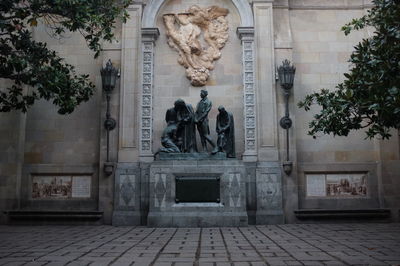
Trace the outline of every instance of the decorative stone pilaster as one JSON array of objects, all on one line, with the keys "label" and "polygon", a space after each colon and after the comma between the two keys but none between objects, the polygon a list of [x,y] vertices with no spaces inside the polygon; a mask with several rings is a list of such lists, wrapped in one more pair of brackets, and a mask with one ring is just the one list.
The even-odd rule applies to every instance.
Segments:
[{"label": "decorative stone pilaster", "polygon": [[152,103],[153,95],[154,73],[154,48],[155,42],[160,34],[158,28],[142,28],[142,62],[141,89],[141,97],[140,101],[141,105],[140,122],[140,160],[148,162],[153,160],[152,145]]},{"label": "decorative stone pilaster", "polygon": [[244,115],[245,137],[245,150],[243,156],[243,161],[257,161],[257,134],[256,97],[255,72],[254,68],[255,64],[254,34],[254,27],[237,27],[237,33],[239,38],[242,42],[243,86],[244,98],[243,96],[244,104]]},{"label": "decorative stone pilaster", "polygon": [[115,175],[114,196],[114,206],[112,220],[112,224],[116,226],[127,226],[140,225],[141,223],[140,201],[141,197],[141,183],[140,176],[141,170],[138,164],[123,163],[118,165]]}]

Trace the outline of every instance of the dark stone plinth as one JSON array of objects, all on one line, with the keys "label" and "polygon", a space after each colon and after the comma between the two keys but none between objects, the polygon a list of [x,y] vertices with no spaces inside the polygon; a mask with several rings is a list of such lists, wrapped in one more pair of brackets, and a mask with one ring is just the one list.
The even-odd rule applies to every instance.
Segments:
[{"label": "dark stone plinth", "polygon": [[[230,226],[245,226],[249,223],[246,210],[246,183],[245,166],[241,161],[232,159],[228,160],[216,160],[184,160],[156,161],[152,163],[150,167],[149,184],[150,199],[149,206],[149,212],[147,218],[148,226],[165,227],[207,227]],[[209,184],[192,184],[195,182],[205,182]],[[212,191],[205,192],[204,190],[215,190],[214,193],[208,194]],[[183,189],[188,190],[183,193],[178,190]],[[190,193],[193,195],[181,195],[185,193]],[[183,184],[189,182],[187,187]],[[198,197],[199,193],[205,194]],[[181,199],[187,201],[182,203]],[[208,201],[212,199],[214,202]]]},{"label": "dark stone plinth", "polygon": [[[217,209],[219,207],[204,207],[208,209],[204,211],[194,211],[188,210],[181,212],[182,211],[156,212],[150,212],[148,218],[148,227],[187,227],[191,228],[196,227],[243,227],[248,226],[248,219],[246,211],[234,212],[228,212],[213,210],[211,209],[213,208]],[[208,203],[202,203],[205,205]],[[221,210],[224,207],[220,207]],[[200,209],[202,207],[197,207]]]},{"label": "dark stone plinth", "polygon": [[159,155],[159,160],[223,160],[227,159],[226,154],[227,153],[221,152],[217,152],[219,153],[213,155],[208,153],[172,153],[160,152]]}]

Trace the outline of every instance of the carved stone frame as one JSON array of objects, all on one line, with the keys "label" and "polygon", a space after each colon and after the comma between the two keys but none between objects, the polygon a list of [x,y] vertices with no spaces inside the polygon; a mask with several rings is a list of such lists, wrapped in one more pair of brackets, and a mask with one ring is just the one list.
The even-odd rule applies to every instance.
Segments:
[{"label": "carved stone frame", "polygon": [[155,42],[160,34],[158,28],[142,28],[142,45],[141,50],[142,58],[141,63],[142,61],[141,89],[140,108],[141,106],[140,117],[140,140],[139,144],[140,150],[139,152],[141,161],[149,162],[153,161],[152,144],[152,133],[153,129],[152,114],[153,104],[152,106],[153,98],[154,74],[154,50]]},{"label": "carved stone frame", "polygon": [[245,137],[245,151],[243,155],[243,161],[257,161],[257,126],[256,95],[255,72],[254,68],[255,64],[254,37],[254,27],[238,27],[237,32],[238,36],[242,43],[242,63],[243,89],[244,97],[243,97]]},{"label": "carved stone frame", "polygon": [[[155,26],[155,21],[159,10],[166,0],[150,0],[146,6],[143,13],[142,28],[142,47],[141,51],[142,55],[141,88],[140,97],[141,107],[140,118],[139,151],[140,161],[145,162],[150,162],[154,160],[152,149],[152,132],[153,128],[152,121],[152,111],[154,67],[154,46],[159,34],[159,30]],[[241,27],[238,27],[237,32],[238,36],[242,43],[243,63],[243,89],[244,95],[243,99],[245,132],[245,150],[243,156],[243,161],[257,161],[257,105],[255,75],[255,58],[254,37],[253,14],[249,4],[247,0],[232,0],[238,11],[241,18]]]}]

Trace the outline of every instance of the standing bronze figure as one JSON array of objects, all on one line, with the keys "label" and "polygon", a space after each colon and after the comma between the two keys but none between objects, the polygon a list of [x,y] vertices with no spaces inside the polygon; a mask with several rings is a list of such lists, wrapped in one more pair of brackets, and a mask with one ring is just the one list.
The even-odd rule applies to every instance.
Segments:
[{"label": "standing bronze figure", "polygon": [[174,104],[174,110],[176,111],[177,127],[177,137],[178,141],[177,142],[180,147],[180,151],[186,153],[192,153],[197,152],[196,140],[195,129],[195,114],[193,108],[190,104],[186,104],[182,99],[177,99]]},{"label": "standing bronze figure", "polygon": [[218,111],[220,112],[217,116],[216,129],[218,136],[217,144],[217,148],[212,153],[221,152],[226,152],[228,158],[236,158],[235,151],[234,128],[234,119],[232,113],[226,111],[223,106],[219,106]]},{"label": "standing bronze figure", "polygon": [[200,137],[203,151],[208,151],[207,148],[207,142],[213,147],[211,148],[215,148],[215,144],[212,140],[210,136],[209,124],[208,115],[212,107],[212,103],[208,98],[208,92],[205,90],[201,90],[201,91],[200,95],[201,99],[197,105],[196,110],[195,116],[195,120]]}]

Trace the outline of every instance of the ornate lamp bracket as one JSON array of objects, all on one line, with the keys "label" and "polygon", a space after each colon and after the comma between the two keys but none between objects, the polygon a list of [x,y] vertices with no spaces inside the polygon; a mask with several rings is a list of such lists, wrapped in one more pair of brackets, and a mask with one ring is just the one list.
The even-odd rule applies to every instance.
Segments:
[{"label": "ornate lamp bracket", "polygon": [[107,146],[106,161],[103,169],[106,175],[109,176],[113,173],[114,169],[114,163],[110,162],[109,157],[109,132],[116,128],[116,120],[111,117],[110,111],[110,107],[111,93],[115,87],[116,81],[119,76],[119,71],[113,67],[111,60],[108,60],[105,67],[100,70],[101,75],[102,79],[102,88],[106,95],[107,106],[106,111],[106,118],[104,122],[104,127],[107,133],[106,137],[107,141]]},{"label": "ornate lamp bracket", "polygon": [[296,68],[294,66],[290,65],[290,61],[284,60],[282,65],[278,69],[280,85],[283,90],[284,95],[285,99],[285,115],[280,120],[280,126],[286,130],[286,159],[283,163],[283,167],[284,171],[287,175],[291,174],[293,164],[290,160],[289,153],[289,130],[292,126],[292,121],[290,117],[289,110],[289,99],[291,91],[293,84]]}]

